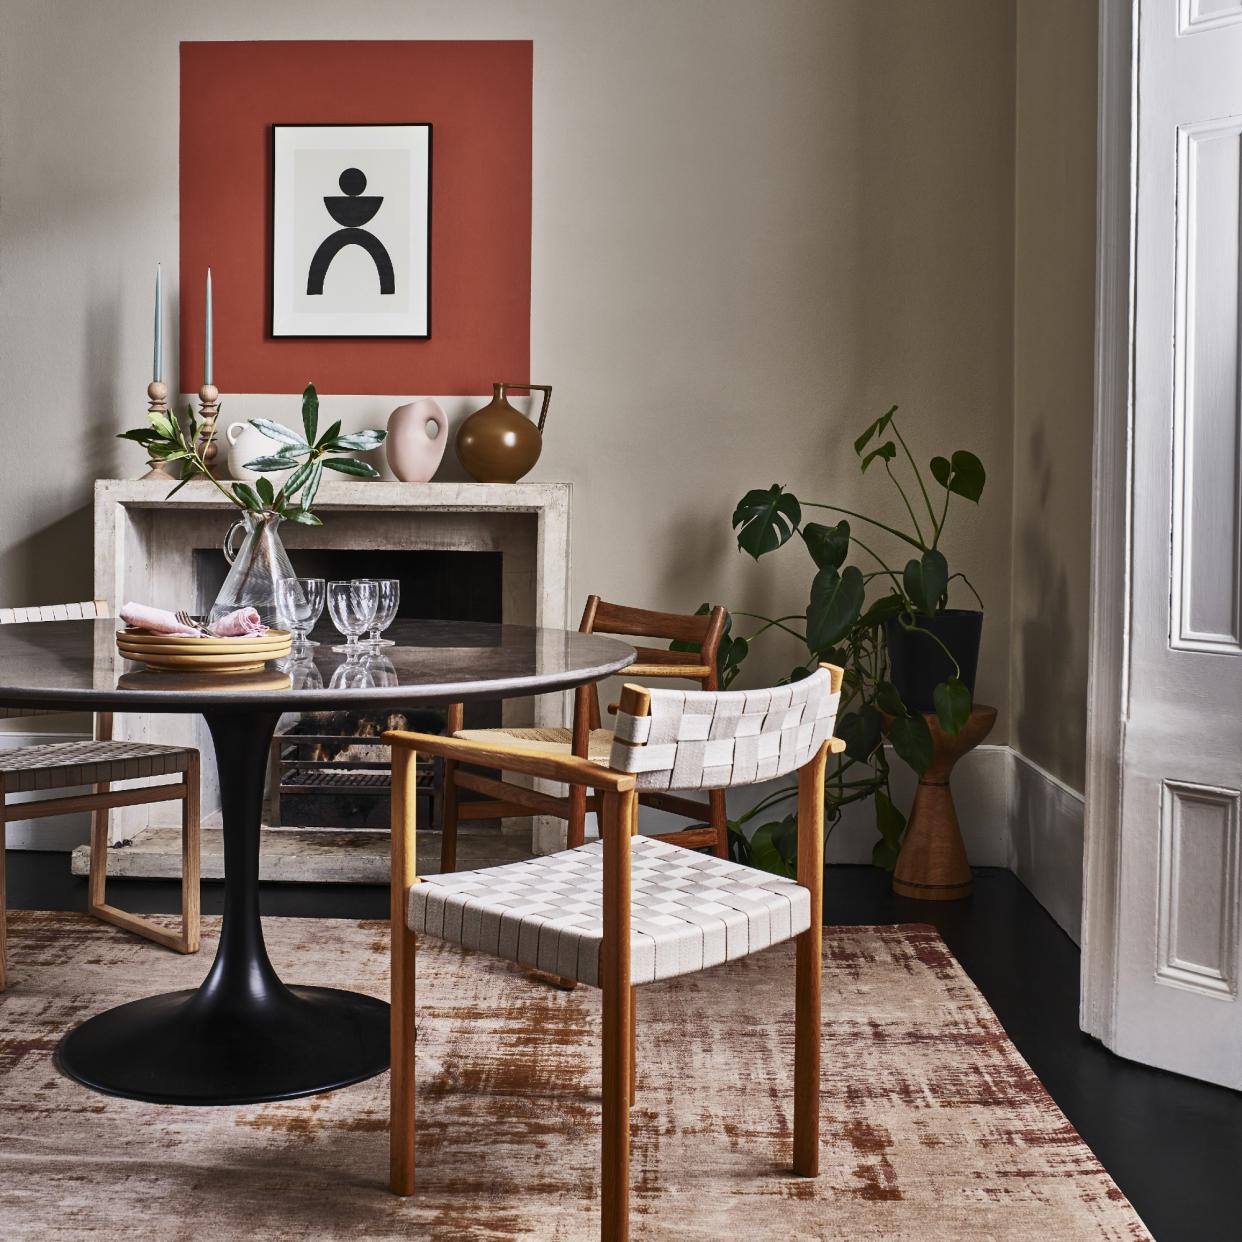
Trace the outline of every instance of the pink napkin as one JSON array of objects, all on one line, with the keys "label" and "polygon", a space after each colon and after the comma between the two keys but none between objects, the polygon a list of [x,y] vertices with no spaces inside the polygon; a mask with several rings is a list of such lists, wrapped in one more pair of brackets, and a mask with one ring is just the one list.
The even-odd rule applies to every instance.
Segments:
[{"label": "pink napkin", "polygon": [[228,614],[216,621],[209,627],[212,633],[218,637],[236,637],[262,635],[267,632],[267,627],[262,623],[259,613],[252,607],[245,607]]},{"label": "pink napkin", "polygon": [[130,627],[146,630],[152,633],[176,636],[194,636],[197,632],[194,628],[183,625],[176,618],[173,612],[131,602],[122,607],[119,614],[121,620]]}]

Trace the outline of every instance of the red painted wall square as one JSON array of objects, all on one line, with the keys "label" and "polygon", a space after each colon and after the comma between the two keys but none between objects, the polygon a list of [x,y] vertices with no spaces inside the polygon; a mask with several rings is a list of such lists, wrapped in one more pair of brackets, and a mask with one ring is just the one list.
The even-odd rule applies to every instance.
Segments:
[{"label": "red painted wall square", "polygon": [[[279,42],[187,42],[181,44],[180,184],[180,372],[182,389],[195,390],[202,380],[205,272],[212,267],[214,303],[214,381],[222,392],[297,393],[311,380],[324,392],[441,395],[486,393],[496,378],[526,378],[529,368],[531,220],[531,113],[533,45],[528,41]],[[431,334],[429,339],[275,339],[270,334],[271,132],[272,124],[358,124],[428,122],[433,126],[431,226]]]}]

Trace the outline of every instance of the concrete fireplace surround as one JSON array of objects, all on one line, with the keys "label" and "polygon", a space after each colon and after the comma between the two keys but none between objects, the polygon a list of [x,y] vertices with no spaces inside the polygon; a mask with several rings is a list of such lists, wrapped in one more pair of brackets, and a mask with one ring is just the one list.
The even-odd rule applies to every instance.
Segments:
[{"label": "concrete fireplace surround", "polygon": [[[568,629],[570,484],[562,483],[481,484],[472,482],[418,483],[366,481],[323,483],[316,504],[323,527],[283,524],[280,536],[290,550],[428,550],[500,552],[503,619],[509,623]],[[95,487],[95,594],[116,609],[131,599],[173,608],[197,599],[192,550],[217,549],[236,511],[209,482],[192,483],[167,500],[167,482],[99,480]],[[265,830],[263,878],[277,880],[387,881],[387,833],[349,834],[349,845],[335,848],[340,834],[283,828]],[[113,812],[112,842],[129,844],[112,851],[109,874],[150,875],[177,874],[175,837],[158,806]],[[198,717],[127,714],[116,718],[117,737],[191,744],[209,755],[211,748],[205,725]],[[213,763],[203,764],[204,878],[219,875],[218,791]],[[505,722],[562,725],[568,717],[566,695],[505,702]],[[518,822],[506,828],[510,849],[524,851],[557,849],[560,825],[536,819],[532,829]],[[74,873],[85,873],[85,849],[75,850]]]}]

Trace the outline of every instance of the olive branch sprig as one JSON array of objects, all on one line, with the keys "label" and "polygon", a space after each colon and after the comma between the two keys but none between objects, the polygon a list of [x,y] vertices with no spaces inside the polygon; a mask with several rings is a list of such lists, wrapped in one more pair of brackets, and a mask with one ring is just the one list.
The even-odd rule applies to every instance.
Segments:
[{"label": "olive branch sprig", "polygon": [[261,472],[290,471],[278,491],[267,477],[259,478],[254,486],[239,481],[226,488],[211,472],[204,457],[206,445],[199,446],[202,423],[188,406],[184,423],[171,413],[148,411],[149,426],[123,432],[117,437],[142,445],[152,460],[164,463],[180,463],[178,479],[168,494],[169,498],[196,477],[210,481],[235,507],[254,513],[273,513],[302,525],[319,526],[323,521],[311,511],[325,469],[352,477],[372,479],[380,476],[372,464],[344,454],[374,450],[385,440],[386,431],[373,429],[342,435],[339,419],[319,436],[319,403],[314,384],[308,384],[302,396],[302,433],[266,418],[247,421],[279,446],[275,452],[246,463],[246,468]]}]

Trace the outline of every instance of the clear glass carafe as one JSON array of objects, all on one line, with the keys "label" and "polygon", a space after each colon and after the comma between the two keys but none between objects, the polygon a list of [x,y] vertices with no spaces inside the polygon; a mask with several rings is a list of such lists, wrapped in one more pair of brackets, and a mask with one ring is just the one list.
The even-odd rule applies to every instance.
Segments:
[{"label": "clear glass carafe", "polygon": [[[278,586],[281,580],[296,576],[278,532],[283,517],[275,513],[246,511],[228,530],[223,542],[224,555],[231,565],[228,575],[210,610],[209,624],[237,609],[250,607],[256,610],[264,624],[273,627],[281,626]],[[236,546],[239,534],[242,542]]]}]

